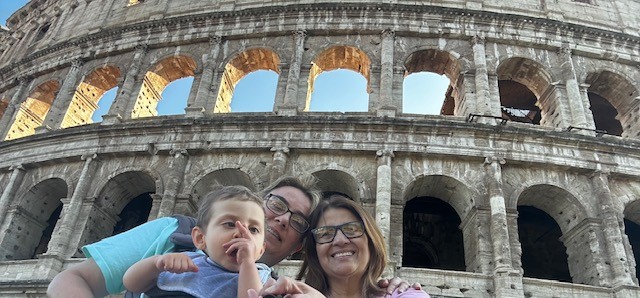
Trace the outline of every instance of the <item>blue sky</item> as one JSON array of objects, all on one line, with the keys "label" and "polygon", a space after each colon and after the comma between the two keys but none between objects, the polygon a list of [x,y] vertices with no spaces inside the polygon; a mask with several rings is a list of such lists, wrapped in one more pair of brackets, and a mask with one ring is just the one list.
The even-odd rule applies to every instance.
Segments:
[{"label": "blue sky", "polygon": [[[368,109],[368,95],[366,91],[366,80],[358,73],[348,70],[339,69],[320,74],[316,80],[312,97],[310,111],[364,112]],[[405,78],[403,89],[403,112],[421,114],[439,114],[449,81],[446,77],[424,72],[411,75]],[[246,76],[237,84],[231,106],[233,112],[261,112],[272,111],[273,107],[278,75],[274,71],[264,71],[252,72]],[[184,113],[184,107],[194,78],[184,78],[170,83],[162,94],[162,99],[158,105],[158,115],[180,114]],[[28,2],[24,0],[0,0],[0,24],[6,24],[6,19],[14,12]],[[98,109],[94,114],[93,121],[97,122],[101,121],[101,116],[106,113],[114,98],[117,91],[115,88],[105,93],[98,103]]]}]

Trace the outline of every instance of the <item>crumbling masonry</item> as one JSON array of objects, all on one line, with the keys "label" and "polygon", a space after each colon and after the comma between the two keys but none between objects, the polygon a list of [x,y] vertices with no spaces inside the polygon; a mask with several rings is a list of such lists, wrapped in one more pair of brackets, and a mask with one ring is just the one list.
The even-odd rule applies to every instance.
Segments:
[{"label": "crumbling masonry", "polygon": [[[0,32],[0,255],[0,297],[42,297],[52,276],[83,258],[80,247],[154,218],[175,213],[193,214],[198,198],[216,184],[240,184],[259,190],[281,175],[315,174],[323,191],[345,193],[373,212],[391,250],[387,274],[418,282],[434,297],[640,297],[636,256],[640,256],[640,22],[638,1],[565,0],[549,1],[333,1],[219,1],[33,0],[12,15]],[[335,69],[349,69],[363,76],[369,96],[367,112],[314,112],[309,109],[317,76]],[[451,81],[440,115],[418,115],[403,108],[403,79],[419,71],[443,74]],[[257,70],[272,70],[278,78],[272,111],[234,114],[230,107],[237,82]],[[182,115],[158,116],[157,106],[168,83],[191,76],[194,80]],[[104,93],[115,88],[118,94],[98,124],[91,120]],[[275,268],[292,276],[301,262],[294,257]]]}]

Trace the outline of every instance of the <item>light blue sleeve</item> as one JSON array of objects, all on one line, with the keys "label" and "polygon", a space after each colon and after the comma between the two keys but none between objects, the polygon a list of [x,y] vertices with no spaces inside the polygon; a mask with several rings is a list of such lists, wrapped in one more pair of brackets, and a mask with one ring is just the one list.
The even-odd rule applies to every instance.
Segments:
[{"label": "light blue sleeve", "polygon": [[116,294],[125,290],[122,280],[124,274],[129,267],[135,263],[143,259],[154,255],[158,255],[173,251],[175,245],[169,240],[169,236],[178,228],[178,220],[172,217],[164,217],[143,224],[125,232],[106,238],[98,242],[84,246],[82,249],[86,257],[94,259],[102,272],[105,279],[107,291],[111,294]]}]

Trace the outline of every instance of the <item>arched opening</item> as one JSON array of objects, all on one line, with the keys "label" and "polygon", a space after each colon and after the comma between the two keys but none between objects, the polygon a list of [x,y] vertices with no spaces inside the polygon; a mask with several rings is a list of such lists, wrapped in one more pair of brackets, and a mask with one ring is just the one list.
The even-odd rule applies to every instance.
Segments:
[{"label": "arched opening", "polygon": [[524,85],[515,81],[507,80],[499,80],[498,84],[501,102],[501,106],[502,118],[505,119],[516,122],[527,123],[538,125],[540,124],[541,116],[541,111],[536,105],[537,99],[533,92]]},{"label": "arched opening", "polygon": [[324,170],[313,173],[313,176],[317,178],[316,187],[323,192],[323,197],[326,197],[332,194],[341,194],[346,196],[355,201],[360,201],[360,189],[357,180],[349,174],[338,170]]},{"label": "arched opening", "polygon": [[102,121],[102,116],[107,114],[116,97],[118,89],[117,87],[113,87],[113,88],[105,92],[99,100],[97,104],[97,107],[91,118],[94,123]]},{"label": "arched opening", "polygon": [[149,216],[151,209],[153,200],[150,195],[152,193],[143,193],[130,201],[123,209],[118,216],[120,219],[115,225],[113,230],[112,235],[115,235],[124,232],[133,228],[146,222]]},{"label": "arched opening", "polygon": [[[214,113],[226,113],[231,112],[231,102],[234,96],[236,86],[240,80],[252,72],[260,70],[270,70],[278,74],[280,73],[279,65],[281,60],[276,53],[269,49],[263,48],[253,48],[245,51],[237,55],[226,64],[218,92],[216,103],[214,109]],[[275,102],[275,92],[274,98],[266,101]],[[277,79],[275,84],[277,85]]]},{"label": "arched opening", "polygon": [[207,174],[197,181],[190,192],[197,202],[203,196],[220,186],[238,185],[242,185],[252,190],[256,190],[253,182],[248,174],[238,169],[227,168],[229,169],[222,169],[211,172]]},{"label": "arched opening", "polygon": [[60,127],[64,128],[93,123],[93,116],[97,109],[102,98],[106,92],[117,87],[118,80],[122,74],[116,66],[105,66],[96,69],[89,74],[85,78],[77,87],[71,102]]},{"label": "arched opening", "polygon": [[43,231],[42,235],[38,244],[35,249],[34,253],[33,253],[31,258],[35,258],[39,255],[44,253],[47,251],[49,242],[52,237],[53,231],[61,214],[63,207],[61,203],[53,212],[47,221],[47,225]]},{"label": "arched opening", "polygon": [[315,79],[314,86],[314,91],[311,96],[309,111],[320,112],[364,112],[368,111],[368,101],[369,95],[367,92],[367,84],[366,79],[356,72],[344,69],[337,69],[323,72]]},{"label": "arched opening", "polygon": [[6,138],[8,140],[19,138],[35,134],[35,128],[40,127],[50,109],[60,86],[57,81],[50,80],[37,86],[20,106],[16,113],[15,119],[8,132]]},{"label": "arched opening", "polygon": [[408,57],[404,64],[405,69],[403,87],[403,96],[402,113],[409,113],[427,114],[436,115],[454,115],[456,109],[455,104],[455,99],[461,95],[456,92],[457,81],[460,71],[460,66],[458,61],[447,52],[433,49],[416,51]]},{"label": "arched opening", "polygon": [[184,113],[184,107],[186,107],[191,87],[195,78],[191,77],[186,77],[175,80],[169,83],[163,91],[161,96],[162,100],[159,101],[157,107],[157,115],[175,115]]},{"label": "arched opening", "polygon": [[450,205],[435,197],[418,197],[408,201],[403,211],[403,255],[402,266],[411,267],[464,271],[465,265],[463,239],[463,234],[459,227],[461,223],[459,216]]},{"label": "arched opening", "polygon": [[548,123],[557,123],[559,114],[559,95],[554,92],[548,91],[551,80],[549,73],[538,62],[524,58],[510,58],[499,65],[497,69],[502,118],[511,121],[538,125]]},{"label": "arched opening", "polygon": [[38,183],[32,187],[21,197],[17,200],[18,204],[10,207],[6,215],[6,220],[9,222],[3,236],[1,236],[0,251],[0,260],[21,260],[33,258],[38,254],[46,251],[51,235],[59,217],[62,206],[61,198],[67,198],[67,192],[68,186],[64,180],[57,178],[51,178]]},{"label": "arched opening", "polygon": [[640,276],[640,267],[638,262],[640,261],[639,256],[640,258],[640,225],[635,222],[625,218],[624,220],[625,232],[631,246],[636,266],[635,267],[635,272],[636,278]]},{"label": "arched opening", "polygon": [[81,238],[80,246],[111,236],[117,231],[122,231],[134,227],[136,223],[142,223],[147,221],[150,209],[149,205],[152,201],[150,196],[156,193],[156,179],[147,173],[139,171],[131,171],[119,174],[112,178],[106,183],[97,197],[95,202],[95,206],[90,212],[87,224]]},{"label": "arched opening", "polygon": [[594,119],[595,129],[600,131],[604,131],[609,134],[619,136],[621,136],[623,131],[620,122],[616,119],[618,115],[617,110],[613,107],[609,101],[597,94],[592,92],[588,92],[589,101],[590,105],[590,110],[592,114]]},{"label": "arched opening", "polygon": [[571,277],[568,266],[567,259],[566,247],[560,239],[562,233],[557,223],[546,213],[534,207],[528,206],[518,206],[518,227],[519,239],[522,249],[522,254],[521,259],[525,277],[529,277],[562,281],[567,282],[571,282]]},{"label": "arched opening", "polygon": [[234,112],[270,112],[274,110],[275,99],[278,77],[278,73],[271,70],[258,70],[248,74],[238,82],[235,88],[231,102],[230,110]]},{"label": "arched opening", "polygon": [[[322,73],[341,69],[342,71],[331,74],[326,78],[331,80],[336,84],[340,84],[340,87],[331,86],[330,88],[337,90],[339,94],[346,91],[345,88],[353,85],[344,81],[340,81],[340,77],[355,77],[349,72],[344,72],[344,70],[350,70],[359,74],[363,77],[366,82],[364,92],[366,92],[366,102],[362,99],[352,108],[367,111],[368,109],[368,94],[371,93],[370,80],[370,71],[371,63],[369,57],[361,50],[357,48],[349,46],[335,46],[327,49],[318,55],[312,62],[309,77],[309,84],[305,106],[305,111],[312,111],[311,107],[317,107],[316,103],[312,103],[316,88],[322,86],[316,86],[317,80]],[[362,97],[362,86],[356,84],[360,90],[355,93]],[[351,97],[345,99],[350,102],[354,100]],[[365,105],[366,109],[362,109],[364,101]],[[333,111],[338,110],[333,107]],[[342,102],[341,106],[346,105]],[[331,76],[337,76],[332,79]],[[322,87],[325,89],[330,87]]]},{"label": "arched opening", "polygon": [[586,81],[589,86],[587,90],[591,109],[596,130],[603,130],[612,135],[622,136],[633,131],[634,129],[640,132],[640,129],[633,128],[638,124],[637,117],[638,109],[636,104],[638,92],[634,85],[621,75],[607,71],[603,71],[599,73],[592,73],[587,76]]},{"label": "arched opening", "polygon": [[[182,78],[193,77],[197,66],[196,62],[192,58],[182,55],[178,55],[163,59],[159,62],[149,71],[145,75],[142,86],[135,103],[131,116],[133,118],[156,116],[158,115],[157,106],[159,101],[162,100],[162,93],[169,83]],[[181,107],[175,107],[174,110],[179,110],[183,111],[186,106],[186,100],[184,100],[185,104]],[[174,98],[169,98],[166,100],[179,100]]]}]

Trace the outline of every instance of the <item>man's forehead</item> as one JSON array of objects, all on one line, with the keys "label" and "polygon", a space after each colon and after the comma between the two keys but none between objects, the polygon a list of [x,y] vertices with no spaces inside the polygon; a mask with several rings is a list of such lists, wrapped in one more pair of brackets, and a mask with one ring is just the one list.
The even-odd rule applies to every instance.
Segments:
[{"label": "man's forehead", "polygon": [[278,188],[274,189],[269,193],[282,197],[286,201],[289,206],[289,209],[307,215],[310,213],[310,209],[311,203],[308,197],[300,190],[296,188],[288,186]]}]

